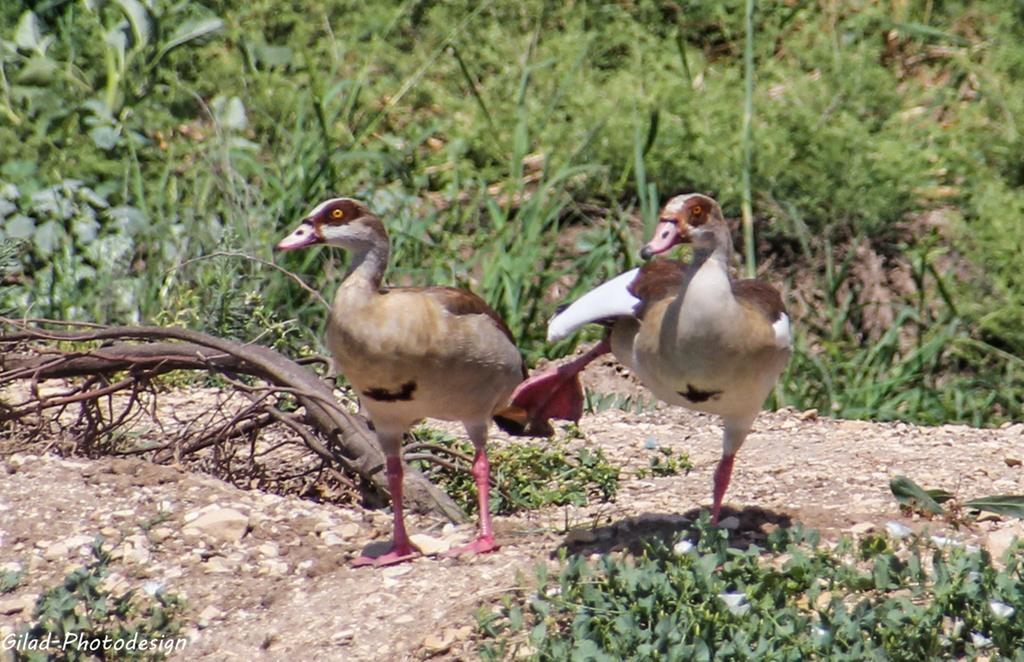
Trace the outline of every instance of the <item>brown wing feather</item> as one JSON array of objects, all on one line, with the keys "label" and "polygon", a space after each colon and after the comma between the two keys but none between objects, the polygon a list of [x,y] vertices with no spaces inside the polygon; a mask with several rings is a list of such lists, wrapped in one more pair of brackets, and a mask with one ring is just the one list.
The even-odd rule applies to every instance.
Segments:
[{"label": "brown wing feather", "polygon": [[399,291],[420,293],[428,295],[436,300],[450,313],[457,316],[465,315],[482,314],[488,316],[499,330],[515,345],[515,341],[510,329],[497,312],[478,296],[466,290],[454,287],[444,286],[431,286],[429,287],[412,287],[390,288],[381,290],[381,294],[386,294],[392,291]]},{"label": "brown wing feather", "polygon": [[636,310],[637,319],[643,319],[645,310],[653,303],[667,297],[676,296],[687,277],[687,265],[681,261],[662,259],[648,262],[640,270],[628,289],[631,294],[641,300]]},{"label": "brown wing feather", "polygon": [[[490,318],[495,327],[505,335],[509,342],[515,345],[515,340],[510,329],[498,313],[482,299],[476,295],[466,290],[448,286],[409,287],[381,289],[381,295],[398,290],[426,294],[438,301],[447,312],[455,316],[481,314]],[[524,360],[522,366],[523,379],[528,373]]]},{"label": "brown wing feather", "polygon": [[762,281],[751,279],[732,281],[732,291],[737,300],[747,303],[763,314],[769,323],[775,323],[786,311],[780,293],[772,286]]}]

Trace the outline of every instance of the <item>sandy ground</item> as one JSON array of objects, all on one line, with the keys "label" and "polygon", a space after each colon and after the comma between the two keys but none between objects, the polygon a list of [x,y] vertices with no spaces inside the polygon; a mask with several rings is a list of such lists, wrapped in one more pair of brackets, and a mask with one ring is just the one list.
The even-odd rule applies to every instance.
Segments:
[{"label": "sandy ground", "polygon": [[[0,456],[0,569],[22,569],[26,576],[16,591],[0,596],[0,637],[28,621],[35,596],[88,559],[88,541],[103,535],[118,557],[108,584],[117,591],[144,586],[161,588],[187,599],[187,646],[171,660],[363,660],[474,659],[474,612],[534,576],[534,569],[564,545],[574,552],[592,553],[621,548],[640,537],[675,532],[710,502],[711,475],[721,451],[721,430],[715,418],[663,406],[640,413],[610,410],[584,417],[580,424],[584,439],[573,442],[602,448],[611,461],[622,467],[622,482],[616,502],[558,508],[495,519],[501,551],[465,560],[423,556],[410,563],[386,569],[353,569],[346,563],[368,545],[388,539],[391,518],[387,511],[335,506],[238,488],[208,476],[137,460],[63,458],[19,452]],[[942,521],[925,522],[901,514],[888,490],[889,479],[902,473],[927,487],[943,487],[964,499],[998,493],[1024,493],[1024,423],[989,431],[950,425],[935,428],[819,418],[813,411],[763,413],[738,458],[725,514],[738,516],[737,541],[756,538],[769,528],[797,522],[821,529],[826,537],[861,534],[894,519],[917,529],[943,530],[954,538],[999,547],[1024,531],[1019,521],[992,517],[955,531]],[[695,468],[687,475],[639,479],[634,472],[649,465],[653,445],[688,453]],[[472,536],[472,525],[454,526],[429,516],[411,515],[410,531],[428,535],[427,542],[446,545]],[[515,442],[495,433],[495,444]]]}]

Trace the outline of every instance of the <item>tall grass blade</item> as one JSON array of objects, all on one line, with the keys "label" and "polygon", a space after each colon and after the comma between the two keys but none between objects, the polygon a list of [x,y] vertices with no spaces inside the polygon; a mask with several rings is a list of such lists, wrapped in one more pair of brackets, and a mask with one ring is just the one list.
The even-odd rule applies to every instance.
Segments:
[{"label": "tall grass blade", "polygon": [[742,144],[743,158],[741,211],[742,215],[745,271],[748,278],[756,277],[756,263],[752,209],[751,176],[753,144],[752,132],[754,73],[753,44],[754,30],[753,24],[754,0],[746,0],[744,24],[745,28],[744,59],[744,106],[742,128]]},{"label": "tall grass blade", "polygon": [[492,115],[479,91],[477,82],[472,75],[462,56],[458,47],[454,43],[450,45],[451,51],[457,62],[467,86],[477,105],[483,114],[491,130],[492,139],[497,141],[497,130]]}]

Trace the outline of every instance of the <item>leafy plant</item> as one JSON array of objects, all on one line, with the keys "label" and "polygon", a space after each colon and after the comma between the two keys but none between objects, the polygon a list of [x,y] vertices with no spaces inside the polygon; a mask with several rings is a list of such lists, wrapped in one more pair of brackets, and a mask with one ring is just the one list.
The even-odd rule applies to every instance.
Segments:
[{"label": "leafy plant", "polygon": [[[14,102],[26,103],[29,114],[57,119],[53,109],[47,109],[44,103],[59,95],[69,96],[96,93],[95,97],[64,110],[73,114],[85,111],[83,122],[94,145],[103,150],[139,145],[146,140],[133,106],[162,82],[161,64],[173,50],[203,39],[223,28],[223,21],[215,16],[194,16],[195,7],[188,3],[173,3],[162,0],[146,3],[135,0],[97,0],[67,11],[63,16],[53,17],[73,23],[79,32],[75,37],[81,50],[67,48],[69,34],[50,34],[39,15],[29,9],[20,16],[12,41],[5,44],[14,80],[22,85],[9,90]],[[98,64],[102,60],[102,70],[88,66]],[[13,102],[8,105],[13,115]]]},{"label": "leafy plant", "polygon": [[[167,308],[157,316],[157,323],[184,327],[215,334],[222,337],[255,342],[282,350],[304,352],[309,338],[299,328],[294,319],[282,319],[276,310],[269,307],[257,284],[253,282],[249,291],[240,287],[238,273],[229,267],[207,269],[196,279],[189,279],[173,288],[169,288]],[[197,280],[202,286],[196,289]]]},{"label": "leafy plant", "polygon": [[985,551],[954,546],[939,551],[918,537],[858,547],[846,539],[834,548],[821,545],[817,532],[800,528],[774,530],[766,547],[730,548],[726,532],[710,526],[705,515],[690,535],[673,546],[654,541],[638,556],[606,555],[593,562],[583,557],[562,558],[555,576],[544,566],[538,567],[536,588],[516,593],[494,607],[481,607],[477,622],[483,642],[479,652],[484,659],[564,660],[569,659],[754,659],[905,660],[974,658],[981,655],[1013,657],[1024,643],[1024,621],[1013,617],[1024,609],[1021,545],[1014,544],[997,567]]},{"label": "leafy plant", "polygon": [[[20,191],[15,185],[0,180],[0,238],[22,242],[25,247],[21,261],[26,283],[15,291],[7,290],[8,297],[20,293],[20,307],[35,311],[38,315],[64,319],[81,317],[85,313],[103,318],[116,318],[130,315],[137,307],[138,286],[132,276],[136,237],[144,233],[144,215],[135,207],[111,205],[106,196],[77,180],[68,179],[30,193]],[[98,282],[106,286],[102,292],[83,286]]]},{"label": "leafy plant", "polygon": [[655,477],[675,476],[682,472],[688,474],[693,465],[687,454],[683,453],[676,454],[672,449],[664,446],[657,448],[656,452],[651,454],[649,461],[649,467],[638,469],[635,474],[639,478],[643,478],[649,475]]},{"label": "leafy plant", "polygon": [[0,594],[4,594],[9,593],[17,589],[20,585],[24,575],[23,571],[19,570],[5,570],[0,573]]},{"label": "leafy plant", "polygon": [[[143,598],[131,590],[119,595],[112,594],[102,583],[109,572],[110,556],[99,541],[93,545],[93,560],[87,565],[68,574],[61,585],[46,590],[37,600],[32,622],[18,633],[18,639],[31,642],[50,641],[62,645],[59,658],[69,660],[116,659],[156,660],[165,658],[167,652],[180,649],[186,639],[176,638],[182,627],[179,617],[185,605],[178,597],[159,590],[154,590],[148,598]],[[15,659],[29,661],[53,659],[50,651],[31,646],[15,650]]]},{"label": "leafy plant", "polygon": [[11,314],[9,298],[14,288],[12,284],[17,277],[18,265],[18,257],[22,250],[20,242],[2,237],[0,241],[0,314]]},{"label": "leafy plant", "polygon": [[[550,505],[583,505],[594,499],[605,501],[614,500],[619,484],[619,469],[608,463],[601,449],[593,450],[583,447],[571,452],[566,441],[549,440],[546,446],[531,444],[490,445],[488,449],[492,481],[490,504],[492,513],[505,515],[524,510],[531,510]],[[474,451],[470,443],[457,441],[450,436],[428,428],[420,427],[413,432],[414,441],[406,446],[406,458],[449,494],[462,508],[471,513],[477,511],[477,494],[474,480],[469,471]]]},{"label": "leafy plant", "polygon": [[[468,285],[504,315],[529,360],[566,355],[589,331],[548,346],[543,324],[558,304],[637,264],[637,247],[666,195],[695,189],[716,195],[730,220],[743,217],[758,243],[746,241],[785,289],[796,332],[796,353],[773,401],[848,417],[994,425],[1020,417],[1024,393],[1024,291],[1018,273],[1023,97],[1015,84],[1024,59],[1022,23],[1003,3],[863,3],[837,11],[815,3],[591,3],[557,6],[548,2],[348,3],[320,0],[300,9],[267,0],[216,3],[100,0],[83,2],[5,3],[0,10],[0,177],[15,189],[0,189],[0,231],[33,235],[2,304],[15,311],[117,323],[166,318],[230,330],[247,309],[246,293],[258,292],[264,309],[320,338],[326,314],[314,296],[267,266],[275,240],[320,198],[337,193],[364,197],[381,216],[392,237],[391,283]],[[344,259],[328,250],[282,256],[281,263],[328,296],[344,269]],[[38,192],[80,205],[68,219],[40,210],[33,198]],[[65,193],[75,181],[107,204],[96,207]],[[89,257],[103,241],[116,242],[118,258],[109,263]],[[264,261],[220,260],[180,265],[222,250]],[[587,408],[646,406],[593,395]],[[137,210],[140,228],[127,230],[113,209]],[[336,39],[339,11],[353,39]],[[89,228],[88,208],[99,227],[93,240]]]},{"label": "leafy plant", "polygon": [[[1024,495],[998,495],[978,498],[962,502],[956,500],[953,494],[944,490],[934,489],[926,490],[910,479],[904,476],[896,476],[890,482],[890,489],[902,508],[930,516],[941,516],[956,521],[960,519],[960,514],[964,509],[968,510],[985,511],[1024,519]],[[942,506],[948,502],[948,506]]]},{"label": "leafy plant", "polygon": [[593,414],[612,409],[617,409],[634,413],[640,413],[652,410],[658,405],[657,398],[640,395],[615,393],[599,393],[585,388],[584,395],[584,412]]}]

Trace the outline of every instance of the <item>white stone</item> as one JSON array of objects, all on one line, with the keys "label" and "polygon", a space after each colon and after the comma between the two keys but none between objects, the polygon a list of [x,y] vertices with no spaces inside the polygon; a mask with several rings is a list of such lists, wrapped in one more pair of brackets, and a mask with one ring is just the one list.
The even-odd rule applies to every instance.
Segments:
[{"label": "white stone", "polygon": [[387,567],[383,569],[381,574],[385,577],[395,578],[407,574],[413,569],[411,565],[399,565]]},{"label": "white stone", "polygon": [[435,634],[430,634],[426,636],[422,643],[423,648],[434,655],[440,654],[449,650],[454,642],[454,639],[447,630],[443,635],[439,636]]},{"label": "white stone", "polygon": [[14,615],[23,612],[29,611],[33,608],[38,597],[36,594],[28,594],[20,596],[0,599],[0,614],[7,615]]},{"label": "white stone", "polygon": [[336,527],[333,530],[336,534],[345,539],[349,539],[358,535],[360,531],[360,527],[357,523],[351,522],[349,523],[343,524]]},{"label": "white stone", "polygon": [[321,539],[324,544],[329,547],[342,545],[346,542],[333,531],[327,531],[322,534]]},{"label": "white stone", "polygon": [[719,599],[721,599],[728,609],[733,615],[740,616],[744,615],[750,609],[750,605],[745,594],[738,592],[727,592],[718,594]]},{"label": "white stone", "polygon": [[342,630],[344,631],[339,631],[331,635],[331,641],[333,645],[341,646],[345,646],[351,643],[355,635],[354,630]]},{"label": "white stone", "polygon": [[1015,538],[1020,537],[1022,533],[1016,529],[1011,527],[1002,529],[989,533],[986,540],[987,546],[993,558],[999,560],[1003,557]]},{"label": "white stone", "polygon": [[885,524],[887,532],[890,536],[897,539],[901,539],[908,536],[913,532],[910,528],[896,521],[890,521]]},{"label": "white stone", "polygon": [[1004,619],[1010,618],[1015,612],[1015,608],[1002,602],[994,600],[990,600],[989,605],[990,609],[996,617]]},{"label": "white stone", "polygon": [[674,545],[673,550],[676,554],[682,555],[687,553],[693,549],[694,547],[693,543],[687,540],[681,540]]},{"label": "white stone", "polygon": [[173,529],[163,526],[153,528],[149,532],[149,536],[152,541],[159,543],[171,538],[174,534]]},{"label": "white stone", "polygon": [[422,533],[418,533],[410,536],[411,543],[425,555],[436,555],[446,553],[451,547],[451,541],[438,538]]},{"label": "white stone", "polygon": [[267,542],[262,544],[257,547],[257,551],[263,555],[267,557],[275,557],[279,555],[279,549],[276,543],[271,542]]},{"label": "white stone", "polygon": [[127,563],[145,564],[149,562],[151,558],[147,537],[141,534],[137,534],[126,537],[121,547],[121,551],[122,559]]},{"label": "white stone", "polygon": [[223,616],[223,612],[213,605],[209,605],[201,611],[196,622],[201,629],[208,627],[213,621],[221,619]]},{"label": "white stone", "polygon": [[971,635],[972,643],[975,647],[980,648],[986,648],[992,644],[992,640],[980,633],[976,632],[972,632]]},{"label": "white stone", "polygon": [[190,529],[196,530],[213,538],[226,542],[238,542],[245,534],[249,525],[249,517],[232,508],[222,508],[218,507],[202,514],[185,527],[184,531],[187,535]]},{"label": "white stone", "polygon": [[119,573],[113,572],[102,580],[101,584],[102,588],[115,596],[119,596],[125,593],[130,587],[128,580]]},{"label": "white stone", "polygon": [[207,574],[231,574],[236,570],[237,564],[224,557],[218,556],[213,556],[204,563],[204,569]]},{"label": "white stone", "polygon": [[286,562],[276,559],[264,559],[260,564],[260,570],[258,574],[274,576],[280,576],[288,573],[288,565]]},{"label": "white stone", "polygon": [[77,535],[58,542],[47,545],[43,555],[46,560],[52,561],[66,558],[70,552],[93,542],[93,537],[85,535]]}]

